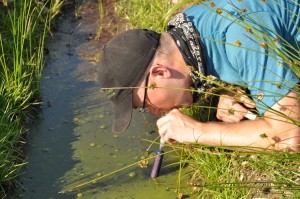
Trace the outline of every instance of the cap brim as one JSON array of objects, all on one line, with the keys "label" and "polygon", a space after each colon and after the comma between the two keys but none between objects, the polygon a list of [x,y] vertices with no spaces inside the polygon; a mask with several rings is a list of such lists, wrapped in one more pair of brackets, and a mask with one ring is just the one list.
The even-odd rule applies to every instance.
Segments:
[{"label": "cap brim", "polygon": [[114,108],[113,124],[112,128],[113,132],[118,133],[124,132],[128,127],[131,121],[132,113],[132,93],[131,93],[126,97],[124,99],[121,103],[115,105]]}]

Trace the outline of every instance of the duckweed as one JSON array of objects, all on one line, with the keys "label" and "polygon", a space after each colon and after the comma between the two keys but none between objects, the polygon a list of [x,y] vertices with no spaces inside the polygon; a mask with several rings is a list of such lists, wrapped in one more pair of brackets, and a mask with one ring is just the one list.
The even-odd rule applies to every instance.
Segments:
[{"label": "duckweed", "polygon": [[105,125],[101,125],[100,128],[101,129],[105,129],[107,127]]},{"label": "duckweed", "polygon": [[97,145],[95,143],[91,143],[90,145],[91,147],[95,147]]},{"label": "duckweed", "polygon": [[134,172],[130,172],[129,175],[128,173],[129,177],[133,178],[131,177],[136,177],[138,175]]}]

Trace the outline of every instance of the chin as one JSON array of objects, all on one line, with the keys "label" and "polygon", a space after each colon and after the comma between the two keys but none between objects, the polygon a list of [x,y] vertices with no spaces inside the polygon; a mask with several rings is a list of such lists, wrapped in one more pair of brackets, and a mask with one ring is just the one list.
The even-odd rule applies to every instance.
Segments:
[{"label": "chin", "polygon": [[182,108],[190,108],[192,104],[185,104],[180,107]]},{"label": "chin", "polygon": [[192,104],[192,100],[191,102],[186,102],[179,104],[181,105],[177,107],[186,108],[187,108],[191,107],[193,103]]}]

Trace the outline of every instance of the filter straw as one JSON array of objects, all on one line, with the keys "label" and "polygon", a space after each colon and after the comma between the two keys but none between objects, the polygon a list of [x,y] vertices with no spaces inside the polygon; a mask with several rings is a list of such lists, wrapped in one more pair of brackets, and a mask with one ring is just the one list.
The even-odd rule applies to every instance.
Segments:
[{"label": "filter straw", "polygon": [[164,154],[163,148],[164,146],[164,142],[161,137],[160,142],[160,144],[159,148],[156,152],[156,156],[155,157],[154,162],[150,176],[151,178],[155,178],[159,176],[160,170],[161,167]]}]

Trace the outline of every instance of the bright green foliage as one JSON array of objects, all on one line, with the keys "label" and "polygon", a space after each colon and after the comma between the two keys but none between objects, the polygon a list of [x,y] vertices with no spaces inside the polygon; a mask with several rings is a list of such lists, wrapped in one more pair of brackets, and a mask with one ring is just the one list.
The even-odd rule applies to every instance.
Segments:
[{"label": "bright green foliage", "polygon": [[125,0],[121,0],[117,3],[116,8],[116,12],[126,18],[131,26],[132,27],[136,27],[155,30],[155,31],[162,32],[164,29],[163,25],[164,23],[164,17],[166,13],[171,7],[170,3],[169,5],[169,0],[156,0],[152,1],[146,0],[131,0],[129,1]]},{"label": "bright green foliage", "polygon": [[[22,123],[28,114],[28,108],[37,103],[39,95],[39,83],[44,60],[44,42],[46,38],[46,33],[50,26],[51,21],[59,11],[63,1],[61,0],[50,0],[45,4],[40,1],[22,0],[24,1],[2,1],[3,4],[0,7],[0,39],[0,191],[0,197],[4,195],[6,188],[10,186],[18,175],[21,167],[24,163],[22,156],[22,151],[19,149],[22,145],[22,135],[25,131],[22,127]],[[48,9],[46,5],[50,6]]]},{"label": "bright green foliage", "polygon": [[299,179],[299,170],[298,172],[300,158],[299,154],[289,154],[282,152],[271,154],[260,154],[253,152],[240,152],[236,147],[232,150],[219,148],[210,148],[198,145],[193,145],[188,148],[189,159],[187,161],[189,165],[190,173],[190,180],[189,184],[200,198],[241,198],[280,197],[295,198],[300,194]]}]

